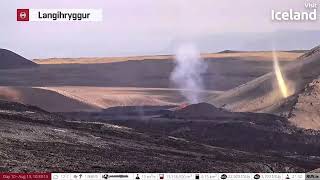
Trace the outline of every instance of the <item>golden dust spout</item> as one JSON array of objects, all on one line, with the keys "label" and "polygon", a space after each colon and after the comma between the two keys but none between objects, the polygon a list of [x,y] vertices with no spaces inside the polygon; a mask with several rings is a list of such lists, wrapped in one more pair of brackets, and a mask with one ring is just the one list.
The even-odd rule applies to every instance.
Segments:
[{"label": "golden dust spout", "polygon": [[288,89],[287,87],[281,71],[278,60],[277,56],[275,51],[273,51],[273,61],[274,69],[275,73],[279,88],[280,88],[281,93],[284,98],[287,98],[289,96]]}]

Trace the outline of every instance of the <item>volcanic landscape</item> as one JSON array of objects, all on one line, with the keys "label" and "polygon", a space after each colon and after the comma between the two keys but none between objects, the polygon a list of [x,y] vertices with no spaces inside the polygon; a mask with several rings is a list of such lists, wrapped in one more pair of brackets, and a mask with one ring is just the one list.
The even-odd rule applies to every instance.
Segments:
[{"label": "volcanic landscape", "polygon": [[[205,65],[201,73],[203,89],[185,89],[178,86],[172,80],[172,74],[176,69],[177,63],[173,55],[102,58],[58,58],[29,60],[9,50],[0,49],[0,172],[304,172],[317,171],[320,167],[320,46],[307,51],[270,51],[248,52],[227,50],[219,53],[201,54],[201,58]],[[187,96],[197,94],[198,102],[189,102]]]}]

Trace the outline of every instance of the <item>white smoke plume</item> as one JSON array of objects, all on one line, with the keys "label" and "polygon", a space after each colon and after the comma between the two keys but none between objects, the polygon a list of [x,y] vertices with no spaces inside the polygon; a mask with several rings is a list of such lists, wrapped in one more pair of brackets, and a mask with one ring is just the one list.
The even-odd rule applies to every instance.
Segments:
[{"label": "white smoke plume", "polygon": [[172,73],[170,78],[174,83],[180,90],[181,94],[187,99],[188,103],[197,103],[201,102],[201,98],[200,94],[203,89],[204,91],[204,86],[202,76],[202,74],[206,72],[207,68],[207,64],[201,57],[199,52],[196,47],[192,44],[183,44],[178,47],[175,56],[175,67]]}]

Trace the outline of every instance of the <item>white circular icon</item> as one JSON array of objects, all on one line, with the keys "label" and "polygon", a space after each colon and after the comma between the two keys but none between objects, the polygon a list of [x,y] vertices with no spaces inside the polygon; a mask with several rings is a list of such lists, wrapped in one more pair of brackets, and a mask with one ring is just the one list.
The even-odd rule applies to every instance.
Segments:
[{"label": "white circular icon", "polygon": [[25,19],[27,16],[28,15],[24,12],[21,12],[19,16],[20,16],[21,19]]}]

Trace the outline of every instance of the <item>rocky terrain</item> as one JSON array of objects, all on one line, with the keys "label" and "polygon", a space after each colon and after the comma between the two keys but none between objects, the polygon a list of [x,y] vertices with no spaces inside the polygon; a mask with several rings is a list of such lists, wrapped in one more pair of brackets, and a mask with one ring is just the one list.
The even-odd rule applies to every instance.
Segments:
[{"label": "rocky terrain", "polygon": [[[166,137],[185,142],[196,142],[206,146],[211,146],[231,150],[235,150],[248,153],[248,154],[257,153],[262,156],[276,157],[281,159],[284,158],[289,158],[295,165],[302,164],[306,165],[306,169],[314,169],[320,164],[320,132],[311,130],[306,130],[294,127],[286,118],[268,114],[256,113],[247,113],[229,112],[225,110],[217,108],[209,104],[203,103],[186,106],[187,107],[181,109],[166,107],[120,107],[107,109],[103,112],[90,113],[86,112],[70,113],[62,113],[66,116],[74,118],[85,123],[89,119],[94,122],[100,122],[113,124],[118,126],[122,126],[134,129],[141,133],[146,133]],[[277,166],[271,165],[271,169],[277,169]],[[119,112],[123,109],[123,114]],[[255,163],[260,163],[258,159]],[[285,172],[281,170],[277,172]]]},{"label": "rocky terrain", "polygon": [[[150,126],[142,124],[141,128],[160,124],[167,127],[169,121],[172,128],[168,132],[155,128],[149,130],[130,127],[132,125],[125,126],[117,125],[106,120],[101,120],[82,121],[64,117],[60,115],[49,113],[38,108],[15,103],[0,101],[0,108],[0,172],[32,172],[36,171],[63,172],[106,172],[209,172],[302,172],[316,169],[320,160],[315,157],[319,151],[306,151],[302,154],[297,147],[297,153],[262,153],[240,150],[241,148],[221,147],[218,143],[199,141],[202,137],[206,137],[210,134],[204,134],[198,138],[196,133],[188,132],[189,136],[182,136],[184,129],[194,127],[195,130],[202,126],[203,131],[210,129],[214,133],[213,126],[217,126],[229,128],[231,124],[227,124],[208,126],[208,122],[201,125],[196,123],[192,126],[188,126],[190,122],[166,120],[166,123],[160,123],[164,117],[159,117],[155,119],[158,123],[146,123]],[[309,149],[318,148],[317,142],[311,138],[309,142],[305,144],[304,148],[308,147]],[[288,141],[288,151],[295,147]],[[295,132],[288,131],[284,133],[289,135]],[[258,135],[250,139],[259,139]],[[161,112],[166,114],[170,110]],[[171,132],[176,128],[176,133]],[[274,140],[269,139],[269,144]],[[285,143],[280,145],[285,148]],[[280,125],[284,123],[279,120]],[[227,132],[231,135],[234,132]]]},{"label": "rocky terrain", "polygon": [[294,124],[299,125],[306,128],[312,129],[320,129],[320,81],[317,79],[308,84],[302,92],[294,99],[295,103],[290,112],[287,117],[290,118]]},{"label": "rocky terrain", "polygon": [[269,113],[278,114],[289,119],[295,126],[297,126],[309,129],[320,129],[320,107],[319,103],[320,97],[320,82],[318,78],[310,83],[307,84],[304,89],[287,99],[281,101],[266,109]]}]

